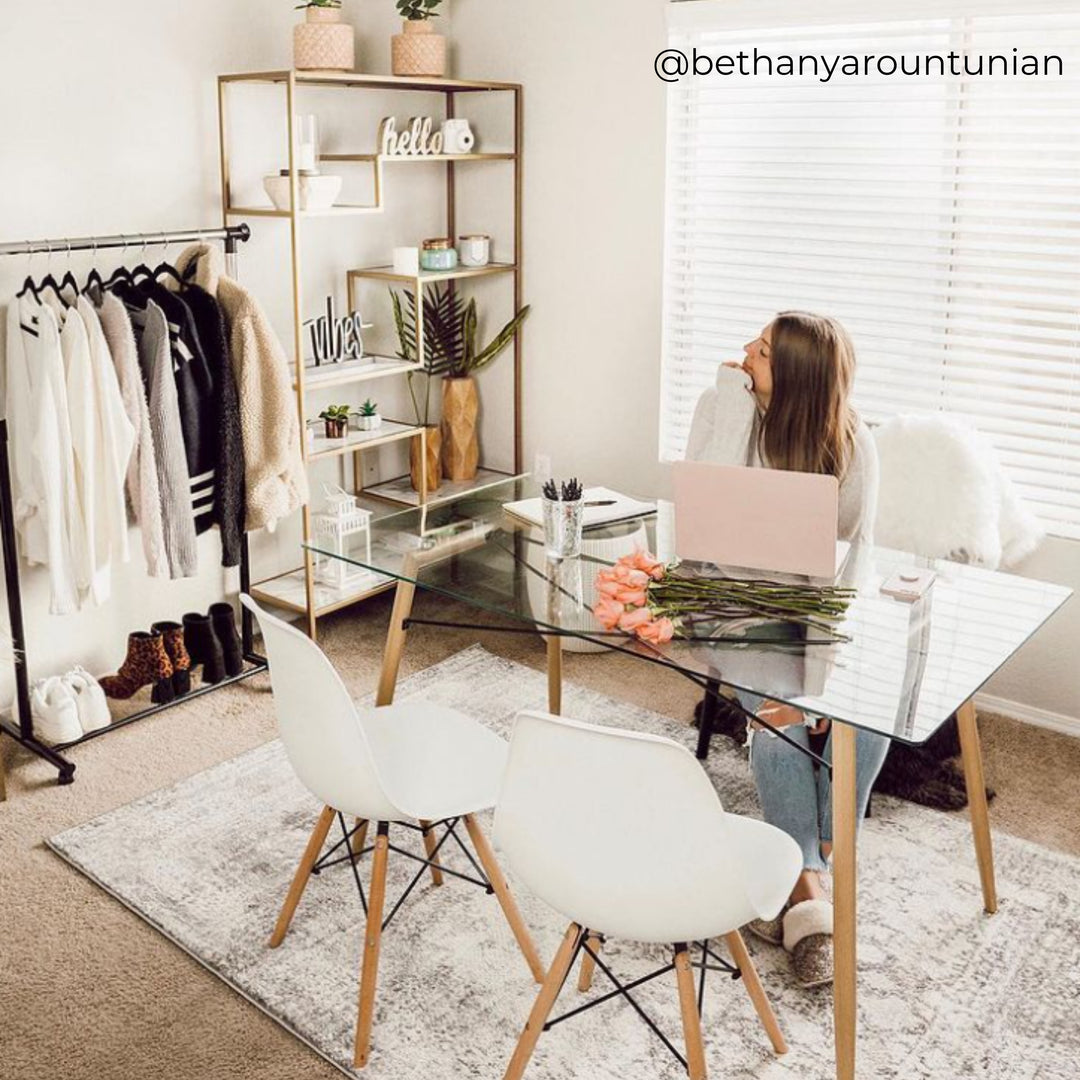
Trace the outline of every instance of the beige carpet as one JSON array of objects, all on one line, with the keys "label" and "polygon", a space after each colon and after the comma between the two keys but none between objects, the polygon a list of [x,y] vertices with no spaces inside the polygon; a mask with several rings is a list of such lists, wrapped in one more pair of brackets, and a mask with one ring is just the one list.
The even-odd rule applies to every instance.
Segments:
[{"label": "beige carpet", "polygon": [[[43,846],[42,839],[269,740],[275,734],[265,677],[115,732],[74,752],[79,777],[72,787],[57,788],[53,771],[2,740],[9,767],[9,802],[0,806],[0,833],[4,864],[0,892],[0,1074],[13,1080],[168,1077],[172,1080],[241,1077],[277,1078],[332,1077],[340,1074],[141,921],[63,863]],[[1080,742],[1003,720],[985,718],[984,741],[990,779],[1000,793],[993,812],[994,827],[1057,849],[1080,855]],[[624,657],[567,656],[566,677],[617,698],[639,701],[668,715],[689,717],[696,695],[691,684]],[[324,622],[323,642],[356,695],[373,688],[390,601],[384,596],[366,606],[362,618],[348,613]],[[418,628],[409,641],[403,672],[416,671],[478,640],[493,651],[539,667],[544,656],[540,640],[530,635],[497,635]],[[425,598],[420,613],[445,617],[454,613],[448,604]]]}]

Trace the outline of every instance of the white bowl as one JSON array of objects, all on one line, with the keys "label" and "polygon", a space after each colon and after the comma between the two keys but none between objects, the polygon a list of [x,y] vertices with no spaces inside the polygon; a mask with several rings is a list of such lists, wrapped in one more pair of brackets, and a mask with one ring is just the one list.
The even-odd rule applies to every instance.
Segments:
[{"label": "white bowl", "polygon": [[[342,177],[329,175],[298,177],[298,196],[301,210],[323,210],[332,207],[340,192],[342,185]],[[290,209],[290,176],[272,175],[265,177],[263,182],[265,191],[276,209],[286,211]]]}]

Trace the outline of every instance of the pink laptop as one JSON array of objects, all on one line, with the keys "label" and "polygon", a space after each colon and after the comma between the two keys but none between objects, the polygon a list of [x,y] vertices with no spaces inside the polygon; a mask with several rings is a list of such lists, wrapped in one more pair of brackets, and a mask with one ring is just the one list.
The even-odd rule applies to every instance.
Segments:
[{"label": "pink laptop", "polygon": [[673,464],[676,552],[680,558],[750,569],[834,578],[850,546],[837,540],[839,483],[833,476],[748,467],[681,461]]}]

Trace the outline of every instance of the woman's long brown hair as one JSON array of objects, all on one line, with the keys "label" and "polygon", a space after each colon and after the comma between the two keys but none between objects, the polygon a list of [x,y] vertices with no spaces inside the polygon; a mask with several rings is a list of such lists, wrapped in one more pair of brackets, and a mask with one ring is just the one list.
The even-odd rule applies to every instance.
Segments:
[{"label": "woman's long brown hair", "polygon": [[855,370],[855,356],[851,340],[841,325],[833,318],[796,311],[782,312],[773,320],[770,352],[773,386],[770,402],[759,429],[759,452],[763,461],[772,467],[803,472],[830,474],[842,479],[850,463],[854,449],[858,418],[849,401]]}]

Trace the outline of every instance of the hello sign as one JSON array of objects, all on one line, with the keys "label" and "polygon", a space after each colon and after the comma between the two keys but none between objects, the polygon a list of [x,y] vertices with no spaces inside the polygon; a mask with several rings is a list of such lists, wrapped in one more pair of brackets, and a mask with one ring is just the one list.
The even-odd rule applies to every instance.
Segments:
[{"label": "hello sign", "polygon": [[387,116],[380,123],[378,137],[378,145],[383,156],[394,156],[437,155],[442,153],[444,145],[444,136],[434,120],[430,117],[411,117],[407,128],[399,133],[396,126],[396,118]]},{"label": "hello sign", "polygon": [[364,323],[360,312],[352,312],[339,318],[335,316],[333,296],[328,296],[326,300],[326,314],[314,319],[305,321],[303,325],[308,328],[313,348],[315,367],[325,363],[337,363],[348,360],[358,360],[364,357],[362,331],[374,325]]}]

